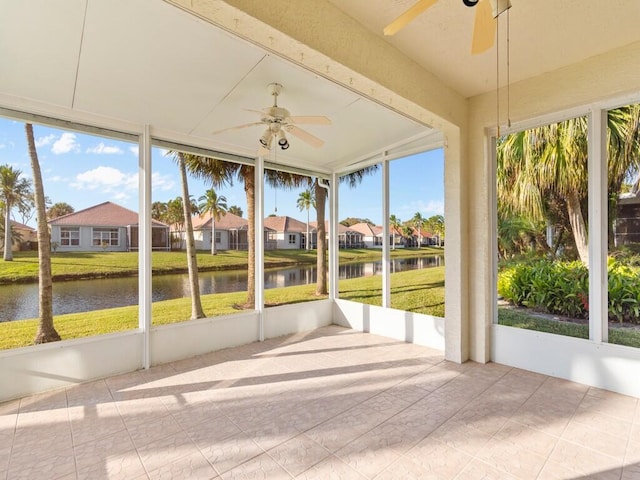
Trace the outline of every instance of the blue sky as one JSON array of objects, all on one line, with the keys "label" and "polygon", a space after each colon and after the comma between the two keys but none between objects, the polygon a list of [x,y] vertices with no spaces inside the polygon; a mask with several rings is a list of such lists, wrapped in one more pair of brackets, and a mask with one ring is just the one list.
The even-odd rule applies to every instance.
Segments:
[{"label": "blue sky", "polygon": [[[138,211],[138,146],[134,144],[106,138],[34,125],[34,132],[43,178],[45,193],[53,203],[66,202],[78,210],[106,201],[112,201],[133,210]],[[390,169],[390,192],[391,212],[403,220],[410,219],[417,211],[426,217],[444,213],[444,163],[442,149],[392,161]],[[367,217],[379,225],[382,220],[381,191],[381,169],[376,174],[366,177],[360,185],[353,189],[341,184],[339,217]],[[24,176],[30,178],[31,174],[23,123],[0,118],[0,164],[8,164],[22,171]],[[153,148],[153,201],[166,201],[182,195],[177,167],[162,149]],[[301,189],[290,191],[272,189],[268,186],[265,191],[265,213],[291,216],[304,221],[307,213],[297,210],[296,201]],[[217,189],[218,194],[226,197],[228,205],[238,205],[246,212],[245,194],[241,184]],[[190,178],[190,193],[197,199],[209,187],[203,182]],[[23,221],[15,211],[14,218],[18,221]],[[33,218],[28,224],[35,225]]]}]

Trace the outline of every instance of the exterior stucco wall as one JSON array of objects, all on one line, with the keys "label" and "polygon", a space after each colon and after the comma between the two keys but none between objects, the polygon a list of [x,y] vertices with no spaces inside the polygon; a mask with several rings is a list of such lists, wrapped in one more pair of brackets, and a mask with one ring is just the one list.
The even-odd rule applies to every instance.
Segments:
[{"label": "exterior stucco wall", "polygon": [[[57,242],[57,246],[56,250],[62,252],[93,252],[112,251],[121,252],[128,251],[128,246],[127,231],[126,227],[103,227],[106,228],[118,228],[119,242],[117,246],[109,246],[105,248],[93,245],[93,226],[83,226],[77,227],[70,225],[61,226],[59,225],[53,225],[51,228],[51,242]],[[62,245],[60,240],[61,228],[79,228],[79,245],[69,246]],[[101,228],[99,225],[95,228]]]},{"label": "exterior stucco wall", "polygon": [[467,177],[466,161],[462,164],[466,150],[466,124],[468,117],[468,101],[429,72],[325,0],[315,0],[311,2],[291,2],[287,0],[274,0],[270,2],[256,2],[252,0],[166,0],[220,27],[362,95],[443,132],[445,139],[445,212],[447,237],[446,262],[446,358],[458,362],[469,359],[467,300],[467,260],[468,245],[466,200],[467,194],[463,180]]},{"label": "exterior stucco wall", "polygon": [[[640,43],[635,43],[614,51],[530,80],[512,84],[510,91],[510,115],[514,131],[529,127],[532,120],[539,119],[542,124],[560,120],[563,114],[587,114],[590,105],[604,104],[608,107],[640,101]],[[469,156],[464,163],[467,174],[466,190],[468,195],[468,244],[473,246],[468,252],[469,283],[475,287],[469,290],[470,342],[470,358],[479,361],[488,361],[490,357],[490,336],[494,302],[493,293],[492,233],[493,169],[488,158],[486,129],[496,127],[496,94],[492,93],[470,98],[469,121]],[[447,230],[447,252],[451,247],[449,230]],[[506,122],[506,111],[502,108],[502,121]],[[503,91],[500,97],[505,98]]]}]

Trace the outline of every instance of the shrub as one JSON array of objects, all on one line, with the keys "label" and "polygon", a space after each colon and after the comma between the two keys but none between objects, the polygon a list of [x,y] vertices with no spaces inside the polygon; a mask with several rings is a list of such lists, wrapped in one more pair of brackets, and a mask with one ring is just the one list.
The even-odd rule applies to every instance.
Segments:
[{"label": "shrub", "polygon": [[[589,309],[588,292],[588,270],[581,262],[554,262],[547,260],[538,260],[533,262],[506,266],[501,269],[498,278],[498,293],[506,300],[516,305],[523,306],[544,312],[579,318],[587,318]],[[640,323],[640,278],[638,270],[610,258],[608,266],[609,297],[608,308],[608,319],[623,322]]]}]

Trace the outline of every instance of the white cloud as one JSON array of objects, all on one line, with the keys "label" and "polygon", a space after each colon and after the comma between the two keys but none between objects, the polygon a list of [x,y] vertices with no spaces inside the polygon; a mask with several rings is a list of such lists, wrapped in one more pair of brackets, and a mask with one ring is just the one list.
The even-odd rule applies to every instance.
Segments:
[{"label": "white cloud", "polygon": [[63,182],[68,180],[67,178],[57,175],[51,177],[46,179],[47,182]]},{"label": "white cloud", "polygon": [[88,148],[85,153],[102,154],[122,154],[124,153],[122,149],[116,146],[110,146],[106,145],[102,142],[94,147]]},{"label": "white cloud", "polygon": [[6,144],[0,144],[0,150],[4,149],[8,146]]},{"label": "white cloud", "polygon": [[111,167],[99,166],[100,167],[80,173],[76,175],[75,181],[70,184],[74,188],[82,190],[97,190],[106,193],[111,193],[118,192],[125,190],[137,189],[138,183],[138,173],[125,173],[115,168]]},{"label": "white cloud", "polygon": [[56,135],[54,134],[50,134],[43,137],[40,137],[35,140],[35,145],[36,147],[40,147],[49,145],[53,142],[56,137]]},{"label": "white cloud", "polygon": [[135,156],[138,157],[139,153],[139,147],[138,145],[134,145],[129,147],[129,151]]},{"label": "white cloud", "polygon": [[152,189],[155,190],[168,191],[173,189],[175,185],[175,181],[173,179],[170,175],[162,175],[158,172],[152,173]]},{"label": "white cloud", "polygon": [[418,200],[402,206],[399,211],[400,213],[400,219],[407,220],[411,218],[416,212],[420,212],[426,218],[436,215],[444,215],[444,201],[440,200],[432,200],[425,202],[421,200]]},{"label": "white cloud", "polygon": [[64,132],[58,140],[54,142],[52,148],[52,152],[57,155],[72,152],[77,152],[80,150],[80,146],[76,139],[76,135],[72,133]]}]

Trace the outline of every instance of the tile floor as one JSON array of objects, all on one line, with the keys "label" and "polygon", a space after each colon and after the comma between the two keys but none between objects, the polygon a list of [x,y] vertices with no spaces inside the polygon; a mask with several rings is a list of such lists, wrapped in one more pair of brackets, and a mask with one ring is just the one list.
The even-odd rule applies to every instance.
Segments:
[{"label": "tile floor", "polygon": [[454,364],[444,361],[439,351],[336,327],[327,327],[308,333],[284,337],[188,359],[63,390],[0,404],[0,479],[179,479],[465,479],[640,479],[640,408],[636,399],[495,364]]}]

